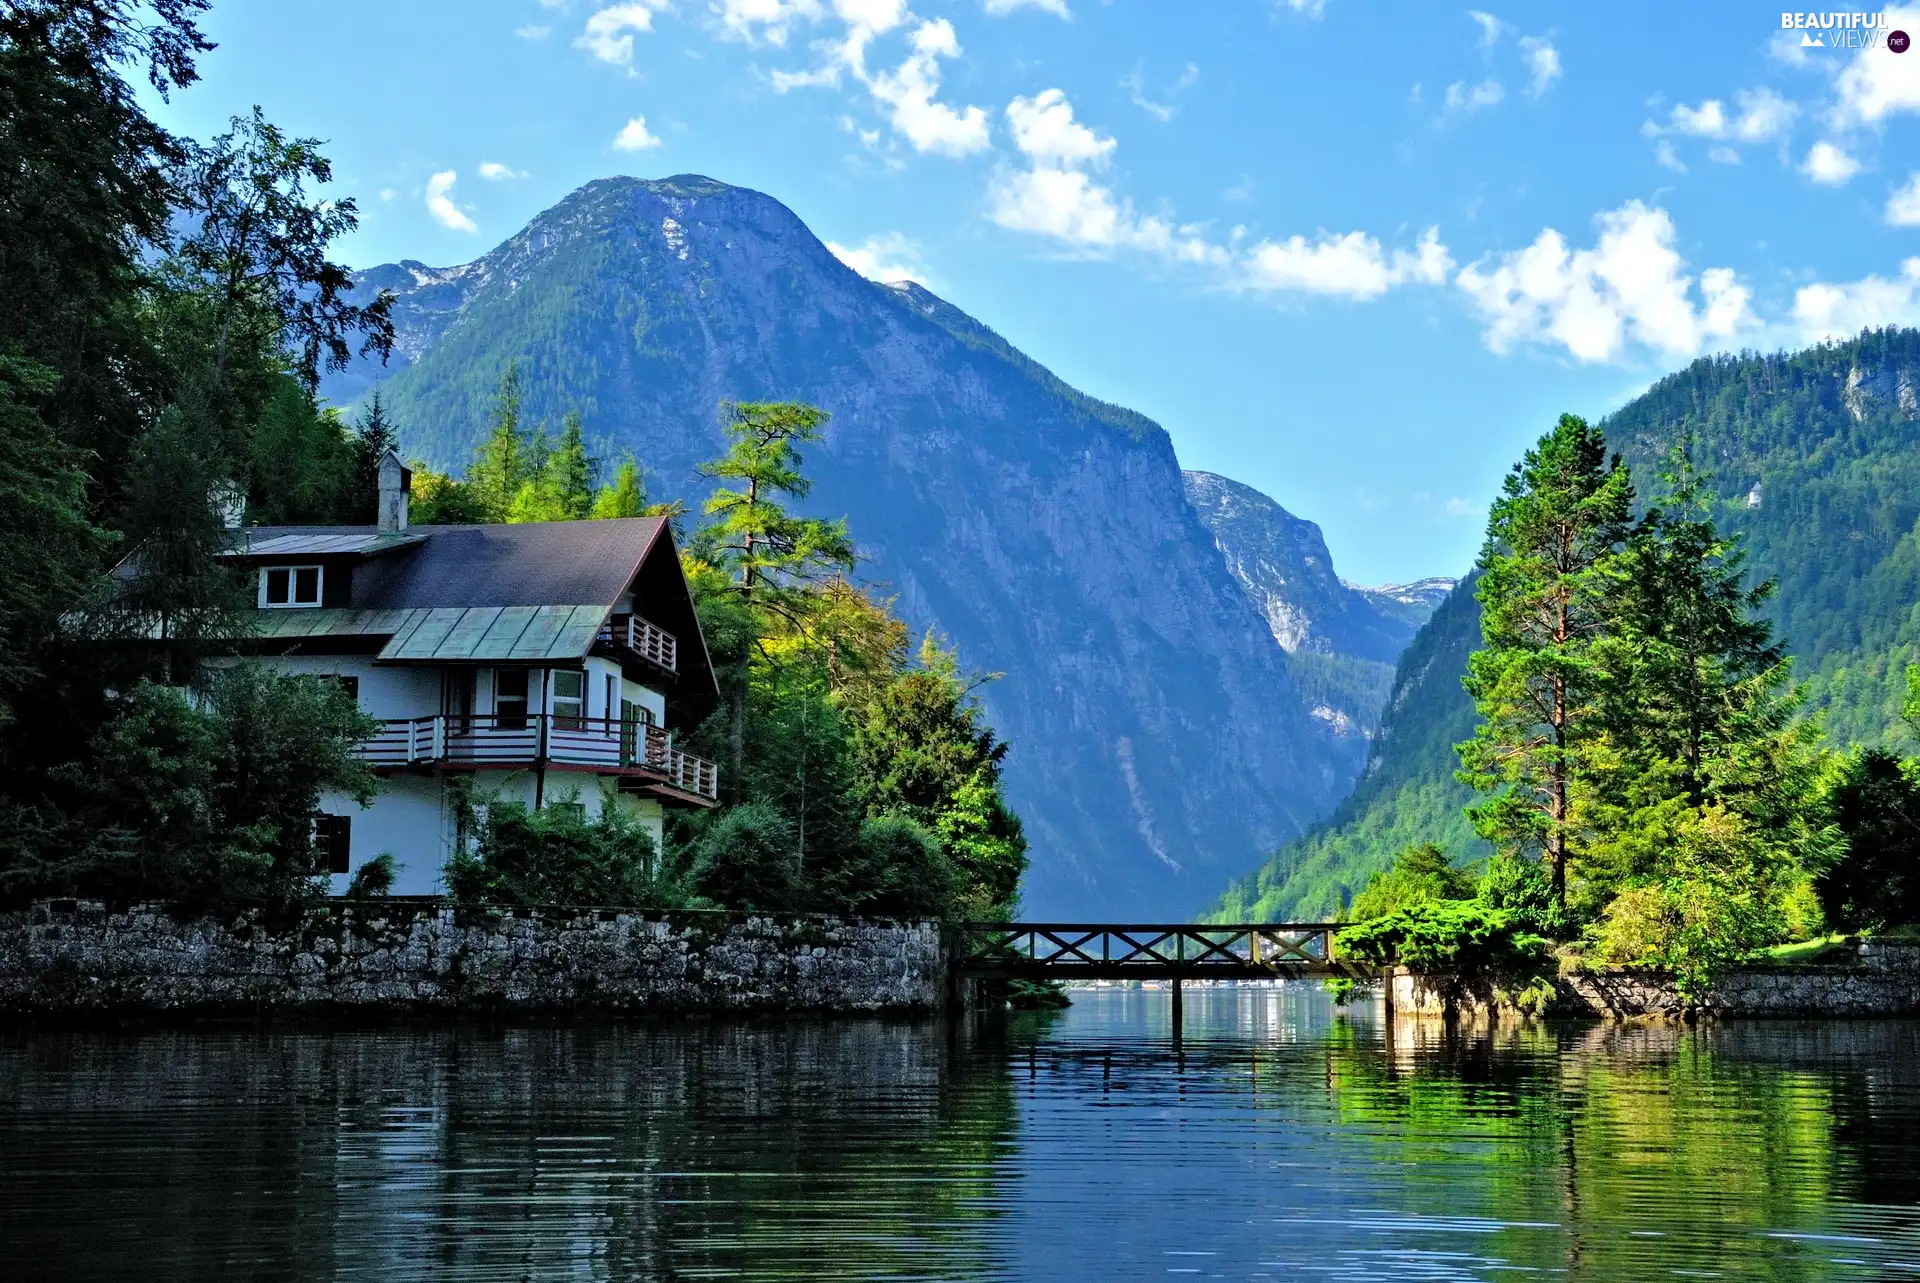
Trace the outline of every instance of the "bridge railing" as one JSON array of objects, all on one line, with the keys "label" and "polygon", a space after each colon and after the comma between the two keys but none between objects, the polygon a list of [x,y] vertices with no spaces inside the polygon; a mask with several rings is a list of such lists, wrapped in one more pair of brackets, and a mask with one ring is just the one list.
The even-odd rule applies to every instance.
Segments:
[{"label": "bridge railing", "polygon": [[1338,970],[1333,941],[1340,924],[1250,924],[1238,925],[1031,923],[967,923],[954,928],[955,961],[961,970],[970,974],[1057,978],[1276,978],[1290,975],[1329,974]]}]

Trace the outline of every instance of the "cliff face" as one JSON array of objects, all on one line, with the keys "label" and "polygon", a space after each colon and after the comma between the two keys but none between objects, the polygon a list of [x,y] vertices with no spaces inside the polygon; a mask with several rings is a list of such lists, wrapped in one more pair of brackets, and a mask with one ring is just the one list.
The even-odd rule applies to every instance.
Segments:
[{"label": "cliff face", "polygon": [[[631,450],[647,465],[650,497],[700,499],[708,487],[693,469],[722,448],[715,410],[721,400],[799,399],[832,413],[827,441],[809,454],[813,512],[849,516],[870,579],[892,594],[915,628],[934,628],[958,642],[964,663],[1006,675],[982,692],[995,725],[1012,744],[1008,790],[1034,844],[1024,903],[1028,916],[1183,917],[1217,893],[1225,878],[1332,807],[1358,766],[1302,708],[1287,662],[1193,511],[1167,434],[1144,417],[1077,393],[979,323],[915,285],[875,285],[842,266],[791,212],[769,197],[702,178],[608,179],[584,186],[478,262],[450,270],[405,263],[366,272],[362,287],[394,289],[403,365],[385,371],[384,393],[409,451],[441,466],[464,464],[482,431],[492,387],[508,361],[518,362],[531,421],[579,409],[602,456]],[[356,366],[330,388],[336,398],[358,394],[383,373]]]},{"label": "cliff face", "polygon": [[1357,770],[1387,697],[1397,658],[1454,584],[1450,579],[1430,579],[1407,585],[1359,589],[1338,577],[1318,525],[1290,513],[1270,497],[1241,483],[1210,473],[1189,470],[1182,475],[1186,497],[1212,536],[1230,572],[1265,619],[1276,642],[1290,655],[1298,693],[1308,714],[1326,725],[1339,744],[1344,767]]}]

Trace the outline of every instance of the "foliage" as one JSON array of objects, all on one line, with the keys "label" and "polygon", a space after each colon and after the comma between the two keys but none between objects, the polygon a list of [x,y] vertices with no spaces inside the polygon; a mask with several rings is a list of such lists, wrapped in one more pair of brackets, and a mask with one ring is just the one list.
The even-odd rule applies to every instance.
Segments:
[{"label": "foliage", "polygon": [[277,675],[249,663],[208,669],[197,694],[143,682],[115,703],[84,759],[56,772],[67,801],[61,820],[40,826],[40,840],[12,848],[0,869],[0,895],[13,902],[39,895],[84,894],[115,900],[160,899],[216,909],[247,903],[290,904],[317,893],[320,872],[312,842],[312,821],[321,793],[342,793],[364,804],[372,798],[376,782],[354,749],[375,728],[336,684],[312,677]]},{"label": "foliage", "polygon": [[360,900],[384,897],[391,893],[399,866],[391,853],[383,852],[365,862],[354,871],[344,895],[348,900]]},{"label": "foliage", "polygon": [[1471,808],[1475,830],[1498,848],[1516,853],[1539,852],[1549,868],[1556,898],[1564,901],[1574,794],[1585,765],[1584,746],[1596,717],[1595,693],[1604,675],[1595,652],[1609,625],[1612,564],[1626,535],[1634,491],[1618,455],[1609,462],[1603,437],[1582,419],[1565,414],[1510,473],[1490,510],[1478,589],[1484,645],[1469,658],[1466,687],[1483,719],[1472,739],[1460,745],[1463,781],[1495,795]]},{"label": "foliage", "polygon": [[1505,913],[1519,928],[1552,939],[1565,939],[1571,932],[1565,904],[1554,895],[1549,876],[1540,862],[1506,854],[1497,854],[1487,862],[1475,892],[1475,899],[1489,909]]},{"label": "foliage", "polygon": [[638,462],[630,455],[622,459],[611,482],[602,487],[595,496],[589,514],[593,519],[613,519],[643,515],[647,505]]},{"label": "foliage", "polygon": [[937,837],[916,821],[903,815],[889,814],[865,821],[859,829],[856,858],[840,864],[835,899],[843,911],[862,915],[904,918],[931,918],[948,916],[962,886],[962,875],[947,858]]},{"label": "foliage", "polygon": [[471,846],[461,845],[445,866],[446,885],[455,902],[474,905],[581,905],[660,908],[678,903],[670,881],[662,876],[652,837],[640,821],[607,796],[597,815],[590,817],[576,795],[556,799],[536,810],[517,802],[488,799],[463,805],[462,832],[470,836]]},{"label": "foliage", "polygon": [[1336,936],[1336,955],[1343,961],[1374,968],[1397,964],[1419,974],[1452,974],[1464,980],[1482,976],[1511,977],[1533,975],[1550,964],[1551,946],[1548,941],[1520,927],[1509,914],[1468,899],[1425,903],[1349,927]]},{"label": "foliage", "polygon": [[799,882],[796,826],[768,802],[750,802],[728,808],[703,831],[694,846],[686,880],[692,893],[711,903],[739,909],[782,910],[793,908]]},{"label": "foliage", "polygon": [[1362,922],[1387,916],[1420,906],[1474,898],[1475,884],[1470,874],[1451,865],[1440,848],[1430,843],[1410,845],[1400,853],[1389,871],[1375,874],[1351,905],[1351,920]]},{"label": "foliage", "polygon": [[1920,764],[1904,762],[1882,748],[1856,751],[1844,762],[1827,797],[1832,819],[1845,844],[1839,857],[1818,872],[1815,885],[1824,914],[1833,926],[1846,931],[1870,931],[1920,921]]}]

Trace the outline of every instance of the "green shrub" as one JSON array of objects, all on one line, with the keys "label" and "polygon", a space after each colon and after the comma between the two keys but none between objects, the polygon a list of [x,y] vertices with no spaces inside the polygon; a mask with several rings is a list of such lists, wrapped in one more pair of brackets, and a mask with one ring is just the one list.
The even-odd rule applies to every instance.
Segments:
[{"label": "green shrub", "polygon": [[727,908],[778,911],[793,907],[799,887],[796,828],[777,808],[765,802],[750,802],[726,810],[703,830],[694,845],[687,877],[689,889],[700,898]]},{"label": "green shrub", "polygon": [[354,873],[345,892],[346,898],[358,900],[383,897],[390,894],[399,867],[392,854],[383,852],[363,864]]},{"label": "green shrub", "polygon": [[886,815],[861,824],[857,858],[843,866],[844,883],[839,898],[849,913],[904,918],[949,918],[963,885],[963,876],[943,852],[939,839],[919,823],[902,815]]},{"label": "green shrub", "polygon": [[1866,750],[1848,759],[1828,797],[1833,822],[1845,839],[1844,853],[1817,876],[1814,886],[1829,924],[1846,931],[1875,930],[1898,924],[1920,921],[1920,778],[1915,769],[1884,750]]},{"label": "green shrub", "polygon": [[1549,872],[1541,861],[1500,854],[1488,861],[1475,895],[1476,900],[1487,909],[1505,912],[1517,927],[1551,939],[1565,939],[1570,931],[1569,919],[1564,905],[1554,896]]},{"label": "green shrub", "polygon": [[607,797],[598,816],[589,818],[576,800],[563,799],[534,811],[511,801],[491,801],[483,807],[462,806],[473,845],[457,850],[444,869],[451,897],[458,903],[519,906],[552,905],[651,908],[670,907],[679,900],[670,882],[657,874],[654,840],[642,823]]},{"label": "green shrub", "polygon": [[1374,874],[1350,906],[1349,916],[1352,921],[1361,922],[1388,916],[1420,906],[1471,899],[1476,890],[1470,873],[1452,865],[1440,848],[1430,843],[1410,845],[1400,853],[1389,871]]},{"label": "green shrub", "polygon": [[1521,927],[1508,913],[1470,901],[1452,901],[1418,906],[1345,929],[1336,938],[1336,956],[1343,961],[1373,967],[1397,964],[1417,973],[1458,975],[1463,979],[1485,976],[1530,976],[1540,972],[1551,962],[1551,942]]}]

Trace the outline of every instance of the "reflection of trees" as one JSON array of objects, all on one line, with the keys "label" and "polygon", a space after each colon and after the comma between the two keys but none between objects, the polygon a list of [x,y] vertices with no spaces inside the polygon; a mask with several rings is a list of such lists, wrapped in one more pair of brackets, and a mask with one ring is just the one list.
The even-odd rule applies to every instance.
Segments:
[{"label": "reflection of trees", "polygon": [[191,1277],[258,1270],[294,1276],[626,1278],[746,1273],[763,1278],[978,1277],[995,1271],[990,1232],[999,1162],[1010,1147],[1014,1112],[1001,1051],[982,1052],[940,1024],[796,1021],[591,1030],[449,1030],[401,1033],[35,1037],[0,1053],[0,1237],[54,1276]]},{"label": "reflection of trees", "polygon": [[[1844,1252],[1811,1245],[1803,1234],[1859,1235],[1859,1228],[1835,1221],[1835,1206],[1901,1189],[1912,1202],[1911,1097],[1895,1106],[1894,1087],[1872,1081],[1888,1070],[1914,1085],[1916,1031],[1898,1024],[1739,1025],[1700,1030],[1653,1026],[1504,1027],[1491,1032],[1450,1030],[1434,1022],[1401,1021],[1390,1027],[1388,1051],[1364,1031],[1336,1031],[1328,1039],[1329,1076],[1343,1129],[1408,1166],[1408,1192],[1417,1209],[1439,1217],[1463,1212],[1459,1165],[1464,1157],[1478,1169],[1473,1200],[1504,1222],[1556,1222],[1562,1229],[1552,1250],[1538,1233],[1498,1232],[1495,1253],[1521,1264],[1611,1278],[1686,1268],[1720,1270],[1730,1277],[1799,1279],[1858,1275],[1858,1267],[1832,1263],[1835,1255],[1909,1261],[1920,1242],[1920,1214],[1879,1209],[1874,1243],[1849,1244]],[[1423,1189],[1422,1161],[1437,1159],[1434,1182]],[[1876,1157],[1872,1137],[1902,1137]]]}]

